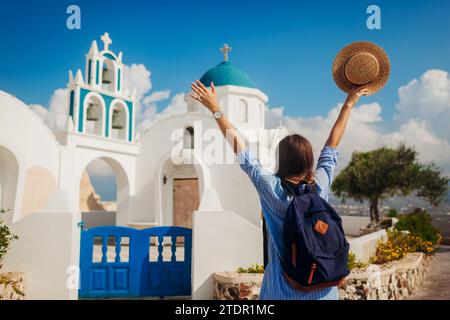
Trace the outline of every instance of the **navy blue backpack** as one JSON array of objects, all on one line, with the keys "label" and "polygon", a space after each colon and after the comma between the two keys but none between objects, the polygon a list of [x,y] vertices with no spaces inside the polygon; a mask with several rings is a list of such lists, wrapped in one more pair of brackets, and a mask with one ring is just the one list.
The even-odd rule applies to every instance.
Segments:
[{"label": "navy blue backpack", "polygon": [[349,245],[345,237],[341,219],[334,209],[315,192],[315,185],[302,184],[293,188],[289,183],[282,181],[283,188],[294,197],[287,211],[283,229],[283,241],[285,249],[284,255],[281,259],[284,275],[292,286],[301,291],[309,291],[339,285],[349,273],[347,265],[348,259]]}]

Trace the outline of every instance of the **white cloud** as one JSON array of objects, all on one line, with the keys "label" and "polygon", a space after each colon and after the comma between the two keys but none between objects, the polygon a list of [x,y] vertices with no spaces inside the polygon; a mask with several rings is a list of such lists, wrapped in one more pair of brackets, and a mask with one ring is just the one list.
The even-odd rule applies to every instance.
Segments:
[{"label": "white cloud", "polygon": [[30,107],[34,112],[36,112],[44,121],[47,116],[48,116],[49,110],[43,106],[38,104],[34,104],[30,105]]},{"label": "white cloud", "polygon": [[401,125],[398,130],[387,134],[383,138],[394,143],[404,142],[408,145],[414,146],[419,153],[419,156],[422,161],[429,162],[434,162],[444,168],[447,174],[450,174],[450,145],[448,140],[442,139],[435,135],[430,127],[430,124],[423,120],[410,119],[409,121]]},{"label": "white cloud", "polygon": [[433,133],[443,139],[449,140],[450,136],[450,78],[448,72],[441,70],[437,70],[433,69],[426,72],[418,79],[414,79],[405,86],[399,88],[399,101],[396,106],[398,111],[396,118],[400,123],[406,122],[410,119],[424,120],[432,126]]},{"label": "white cloud", "polygon": [[[348,162],[353,151],[365,151],[384,146],[392,146],[403,142],[410,146],[414,146],[419,153],[419,160],[426,162],[433,161],[444,169],[446,173],[450,175],[450,128],[449,124],[450,116],[450,80],[447,72],[438,70],[430,70],[423,74],[419,80],[414,80],[399,89],[399,101],[397,105],[396,124],[390,128],[383,128],[378,124],[382,121],[381,114],[381,106],[377,103],[365,104],[355,107],[350,118],[345,134],[339,147],[341,156],[339,168],[343,169]],[[315,147],[316,155],[324,143],[339,113],[340,105],[330,110],[326,117],[294,118],[285,115],[282,107],[267,109],[266,113],[268,126],[277,127],[280,122],[291,132],[295,132],[303,135],[308,138]]]},{"label": "white cloud", "polygon": [[53,93],[50,99],[48,109],[40,105],[30,105],[30,108],[36,112],[44,121],[49,127],[52,131],[59,130],[65,128],[67,124],[68,110],[68,103],[67,96],[68,92],[67,89],[56,89]]},{"label": "white cloud", "polygon": [[148,96],[147,96],[143,99],[143,103],[146,105],[151,105],[155,103],[166,99],[169,98],[171,91],[169,90],[166,90],[162,91],[158,91],[154,92]]},{"label": "white cloud", "polygon": [[152,126],[156,121],[166,118],[172,115],[181,114],[187,112],[187,105],[184,99],[185,95],[184,93],[181,93],[174,95],[169,104],[169,105],[160,112],[157,112],[156,106],[151,106],[145,110],[145,116],[144,120],[140,122],[136,129],[136,130],[140,135],[146,130]]},{"label": "white cloud", "polygon": [[150,93],[152,88],[151,71],[146,68],[143,64],[133,64],[130,66],[125,66],[124,72],[125,82],[124,88],[130,92],[136,87],[136,101],[135,109],[137,134],[138,133],[142,132],[140,128],[145,128],[148,123],[153,121],[158,111],[158,103],[162,102],[170,97],[171,91],[167,90],[157,91]]},{"label": "white cloud", "polygon": [[[344,138],[342,140],[339,149],[341,156],[341,163],[346,163],[349,161],[351,154],[354,150],[371,150],[378,142],[379,134],[376,123],[381,122],[381,106],[376,103],[371,104],[365,104],[355,107],[349,120]],[[342,105],[340,104],[329,111],[325,117],[320,116],[305,118],[293,118],[288,116],[284,116],[284,111],[282,107],[267,110],[266,114],[268,124],[278,126],[280,122],[287,128],[290,133],[297,133],[306,137],[313,145],[316,156],[324,144],[333,125],[338,115]]]},{"label": "white cloud", "polygon": [[136,99],[139,101],[151,90],[152,86],[151,75],[151,71],[146,68],[144,64],[133,64],[129,66],[125,64],[124,71],[124,89],[130,92],[136,88]]},{"label": "white cloud", "polygon": [[[158,107],[157,103],[158,103],[169,98],[170,94],[170,90],[164,90],[162,91],[158,91],[154,92],[147,96],[142,99],[141,106],[142,104],[141,112],[138,116],[138,127],[139,129],[139,124],[146,121],[154,119],[158,111]],[[138,133],[140,130],[138,129]]]},{"label": "white cloud", "polygon": [[113,176],[115,175],[113,170],[109,164],[103,160],[101,159],[96,159],[89,164],[86,169],[88,173],[90,176],[99,177]]}]

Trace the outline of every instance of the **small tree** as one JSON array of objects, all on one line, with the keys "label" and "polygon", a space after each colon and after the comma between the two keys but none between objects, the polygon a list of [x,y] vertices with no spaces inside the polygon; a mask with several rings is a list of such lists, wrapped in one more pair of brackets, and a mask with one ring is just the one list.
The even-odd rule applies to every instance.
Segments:
[{"label": "small tree", "polygon": [[431,216],[424,209],[416,208],[412,213],[400,215],[398,223],[395,225],[395,229],[402,231],[406,230],[426,241],[430,241],[432,244],[436,244],[440,237],[438,229],[433,226]]},{"label": "small tree", "polygon": [[[2,267],[1,263],[4,256],[7,252],[11,243],[18,238],[17,236],[11,233],[9,228],[1,219],[0,221],[0,268]],[[0,213],[0,214],[4,214],[7,212],[1,208]]]},{"label": "small tree", "polygon": [[424,197],[433,205],[439,204],[445,196],[448,189],[449,178],[443,176],[440,170],[433,165],[423,165],[417,162],[417,151],[402,144],[395,149],[383,147],[369,152],[354,152],[350,162],[346,168],[341,171],[334,181],[332,189],[335,194],[344,201],[349,198],[359,201],[369,200],[370,206],[370,217],[372,221],[379,222],[379,216],[378,203],[384,197],[397,195],[406,196],[416,190],[418,196]]}]

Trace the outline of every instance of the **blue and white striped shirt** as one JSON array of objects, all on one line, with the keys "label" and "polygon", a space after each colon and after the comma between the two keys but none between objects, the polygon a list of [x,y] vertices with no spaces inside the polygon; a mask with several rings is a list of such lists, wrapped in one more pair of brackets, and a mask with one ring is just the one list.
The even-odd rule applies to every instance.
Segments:
[{"label": "blue and white striped shirt", "polygon": [[[282,238],[283,221],[288,208],[293,198],[282,189],[280,178],[275,175],[268,172],[262,167],[257,159],[244,150],[237,155],[241,168],[247,173],[258,192],[268,232],[268,263],[265,271],[260,294],[260,300],[286,300],[290,299],[305,300],[338,300],[338,287],[331,287],[308,292],[299,291],[293,288],[287,281],[282,273],[282,269],[277,250],[282,257],[284,249]],[[318,193],[323,199],[328,200],[328,195],[333,178],[335,168],[337,163],[338,151],[326,145],[322,150],[319,158],[315,174],[315,178]]]}]

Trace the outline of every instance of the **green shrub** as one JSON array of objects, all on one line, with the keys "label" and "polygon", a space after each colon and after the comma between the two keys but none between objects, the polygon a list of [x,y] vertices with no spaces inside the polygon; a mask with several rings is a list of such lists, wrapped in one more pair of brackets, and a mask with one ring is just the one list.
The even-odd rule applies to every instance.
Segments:
[{"label": "green shrub", "polygon": [[[8,227],[3,221],[4,220],[0,220],[0,269],[1,267],[1,263],[2,259],[7,252],[11,243],[18,238],[17,236],[11,233]],[[0,209],[0,214],[5,214],[7,211]]]},{"label": "green shrub", "polygon": [[368,265],[356,259],[355,253],[349,252],[348,259],[348,269],[351,270],[360,268],[364,268]]},{"label": "green shrub", "polygon": [[255,264],[248,268],[241,268],[243,267],[238,268],[237,272],[240,273],[264,273],[264,269],[263,265]]},{"label": "green shrub", "polygon": [[409,214],[401,215],[398,217],[399,221],[395,226],[396,229],[402,231],[407,230],[412,234],[421,238],[426,241],[430,241],[432,244],[436,244],[440,238],[439,234],[439,230],[435,228],[432,224],[430,215],[426,211],[419,208],[416,208],[413,212]]},{"label": "green shrub", "polygon": [[387,212],[387,217],[392,218],[394,218],[398,216],[398,211],[396,209],[392,208]]}]

